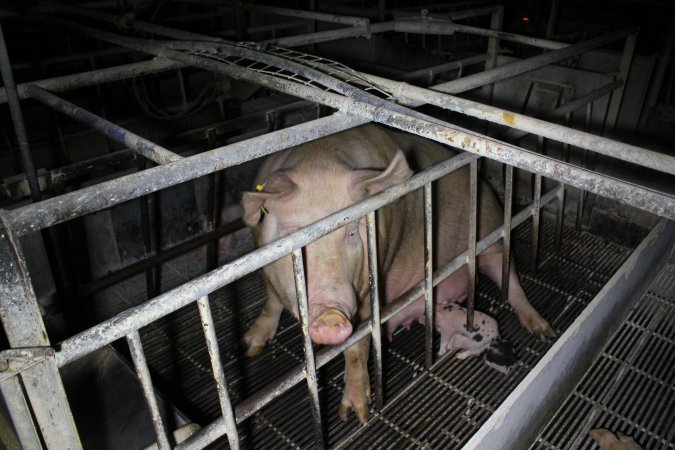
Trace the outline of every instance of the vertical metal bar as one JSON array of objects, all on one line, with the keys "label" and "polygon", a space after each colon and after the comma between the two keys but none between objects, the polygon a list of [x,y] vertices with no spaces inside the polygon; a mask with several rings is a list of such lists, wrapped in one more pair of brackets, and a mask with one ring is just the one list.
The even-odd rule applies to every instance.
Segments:
[{"label": "vertical metal bar", "polygon": [[225,423],[230,449],[235,450],[239,449],[239,441],[236,420],[230,400],[221,359],[217,337],[208,297],[201,297],[197,302],[208,351],[217,388],[221,410]]},{"label": "vertical metal bar", "polygon": [[[206,226],[206,232],[214,231],[217,220],[216,194],[217,182],[217,175],[219,172],[208,174],[207,197]],[[207,270],[212,270],[217,265],[218,255],[218,244],[219,240],[215,240],[207,244],[206,251],[206,260]],[[207,132],[208,148],[213,148],[215,145],[215,129],[211,128]],[[220,204],[219,198],[217,203]]]},{"label": "vertical metal bar", "polygon": [[505,180],[504,219],[503,242],[503,251],[502,274],[501,293],[503,302],[508,302],[509,277],[511,262],[511,232],[512,214],[513,192],[513,166],[507,164],[505,167]]},{"label": "vertical metal bar", "polygon": [[143,350],[140,336],[138,330],[131,332],[127,337],[127,340],[131,355],[150,413],[159,449],[162,450],[171,448],[169,440],[163,421],[155,393],[147,363]]},{"label": "vertical metal bar", "polygon": [[[533,220],[532,246],[531,251],[530,270],[532,274],[536,273],[537,268],[540,236],[541,208],[541,201],[542,179],[540,174],[535,175],[532,212]],[[544,154],[545,139],[538,135],[538,148],[540,153]]]},{"label": "vertical metal bar", "polygon": [[37,449],[41,447],[40,441],[33,422],[30,411],[22,390],[18,376],[14,376],[0,383],[0,389],[16,433],[22,448],[27,449]]},{"label": "vertical metal bar", "polygon": [[[485,70],[489,70],[497,66],[499,54],[499,38],[495,37],[491,37],[488,39],[487,50],[487,58],[485,64]],[[502,27],[504,12],[504,6],[497,6],[491,16],[490,29],[500,31]],[[492,103],[492,99],[494,88],[494,82],[486,86],[487,101],[488,105]]]},{"label": "vertical metal bar", "polygon": [[468,264],[469,280],[467,304],[467,325],[466,327],[469,332],[473,331],[475,290],[476,286],[476,251],[477,229],[477,220],[478,182],[477,177],[478,159],[470,161],[470,199],[468,247],[469,257]]},{"label": "vertical metal bar", "polygon": [[235,34],[237,41],[241,42],[243,39],[243,13],[242,9],[241,0],[234,0],[233,4],[234,12]]},{"label": "vertical metal bar", "polygon": [[[19,242],[8,226],[4,211],[0,209],[0,319],[11,348],[28,347],[42,347],[51,346],[48,337]],[[48,448],[82,448],[60,375],[54,359],[49,358],[21,372],[21,377],[32,409],[42,434],[44,441]],[[11,411],[12,415],[22,415],[24,411]]]},{"label": "vertical metal bar", "polygon": [[549,15],[547,25],[546,34],[546,38],[549,39],[554,35],[556,26],[559,9],[559,0],[553,0],[550,4]]},{"label": "vertical metal bar", "polygon": [[[564,213],[564,204],[565,202],[566,186],[560,182],[557,201],[556,216],[556,222],[555,235],[554,248],[556,252],[560,250],[560,247],[562,236]],[[569,144],[563,142],[561,152],[561,160],[567,162],[569,150]],[[569,126],[571,117],[571,113],[567,113],[565,116],[565,126]]]},{"label": "vertical metal bar", "polygon": [[623,52],[616,77],[617,80],[623,81],[623,83],[612,93],[608,112],[608,116],[606,124],[606,129],[611,130],[615,128],[617,119],[619,114],[623,96],[631,66],[636,44],[637,36],[637,32],[628,36],[625,43]]},{"label": "vertical metal bar", "polygon": [[317,448],[322,449],[324,448],[321,414],[318,392],[318,385],[314,354],[311,339],[309,335],[309,309],[306,289],[302,249],[292,251],[292,259],[297,298],[304,343],[305,363],[305,374],[310,395],[310,405],[314,422],[315,442]]},{"label": "vertical metal bar", "polygon": [[542,178],[540,174],[535,176],[534,191],[534,197],[532,209],[533,221],[532,247],[531,258],[531,266],[530,268],[532,273],[536,273],[538,258],[538,250],[540,237],[541,201]]},{"label": "vertical metal bar", "polygon": [[378,265],[377,248],[377,236],[375,212],[367,213],[366,219],[367,231],[367,244],[369,271],[369,280],[371,307],[371,333],[374,355],[374,375],[375,397],[376,407],[381,410],[383,407],[384,402],[382,378],[382,347],[380,313]]},{"label": "vertical metal bar", "polygon": [[[578,189],[577,207],[576,218],[576,229],[580,231],[582,224],[582,219],[585,199],[586,193],[584,190]],[[590,133],[592,121],[593,102],[591,102],[586,104],[585,115],[585,131]],[[584,149],[583,154],[582,167],[585,168],[587,167],[588,155],[589,151]]]},{"label": "vertical metal bar", "polygon": [[[143,257],[148,259],[152,254],[152,242],[150,226],[149,209],[149,195],[144,195],[139,198],[143,244]],[[154,281],[153,269],[149,268],[145,273],[146,277],[146,293],[148,299],[155,297],[157,294]],[[144,158],[139,159],[139,170],[143,170],[147,165],[148,161]]]},{"label": "vertical metal bar", "polygon": [[425,362],[428,369],[433,365],[433,333],[434,325],[433,321],[434,311],[433,280],[433,250],[432,199],[432,183],[429,183],[424,186],[423,194],[424,198],[424,225],[425,249],[424,248],[425,292]]},{"label": "vertical metal bar", "polygon": [[7,99],[19,146],[22,165],[27,179],[31,194],[32,199],[37,202],[40,198],[40,189],[37,177],[31,156],[27,135],[20,107],[20,103],[12,71],[3,31],[0,23],[0,72],[6,91]]}]

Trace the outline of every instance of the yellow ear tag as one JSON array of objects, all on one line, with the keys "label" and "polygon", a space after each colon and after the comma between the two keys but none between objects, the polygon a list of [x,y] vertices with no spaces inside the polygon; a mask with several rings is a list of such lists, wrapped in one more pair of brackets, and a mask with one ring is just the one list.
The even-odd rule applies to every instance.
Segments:
[{"label": "yellow ear tag", "polygon": [[[256,191],[261,192],[264,190],[264,184],[259,184],[255,186]],[[260,207],[262,213],[265,214],[269,213],[268,212],[268,210],[263,206]]]}]

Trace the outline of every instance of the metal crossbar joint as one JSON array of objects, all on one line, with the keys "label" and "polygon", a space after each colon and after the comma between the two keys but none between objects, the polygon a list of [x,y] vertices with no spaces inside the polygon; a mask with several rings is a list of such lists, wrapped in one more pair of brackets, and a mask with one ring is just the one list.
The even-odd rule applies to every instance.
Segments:
[{"label": "metal crossbar joint", "polygon": [[25,347],[5,350],[0,352],[0,383],[41,362],[55,356],[55,351],[53,347]]}]

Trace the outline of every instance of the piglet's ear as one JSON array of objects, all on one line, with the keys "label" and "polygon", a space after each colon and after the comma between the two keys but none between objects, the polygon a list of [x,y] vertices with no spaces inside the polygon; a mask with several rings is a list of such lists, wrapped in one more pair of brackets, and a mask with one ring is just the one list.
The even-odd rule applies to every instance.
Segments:
[{"label": "piglet's ear", "polygon": [[360,170],[354,171],[354,189],[355,193],[365,193],[371,195],[409,179],[413,173],[408,164],[402,151],[398,150],[390,163],[386,169],[382,171],[372,170]]},{"label": "piglet's ear", "polygon": [[281,171],[272,174],[266,179],[265,183],[261,184],[256,187],[256,192],[244,192],[242,197],[241,204],[243,210],[243,214],[242,218],[245,224],[252,228],[260,222],[262,214],[268,213],[271,204],[286,197],[294,191],[297,186],[293,182],[285,172]]}]

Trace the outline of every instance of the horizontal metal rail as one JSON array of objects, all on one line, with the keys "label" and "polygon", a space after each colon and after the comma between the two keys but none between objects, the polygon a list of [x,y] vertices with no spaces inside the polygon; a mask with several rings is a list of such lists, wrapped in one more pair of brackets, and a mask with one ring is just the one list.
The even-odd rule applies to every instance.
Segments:
[{"label": "horizontal metal rail", "polygon": [[85,125],[98,131],[114,141],[133,149],[141,155],[158,164],[165,164],[183,159],[182,157],[171,151],[115,124],[61,98],[41,88],[34,85],[27,86],[27,92],[30,97],[43,103],[54,109],[79,121]]},{"label": "horizontal metal rail", "polygon": [[257,5],[249,3],[242,3],[241,6],[243,10],[258,12],[266,14],[300,18],[333,23],[356,26],[367,26],[370,21],[366,18],[338,15],[326,13],[270,6],[268,5]]},{"label": "horizontal metal rail", "polygon": [[[139,76],[161,72],[184,67],[184,64],[162,58],[154,58],[147,61],[116,66],[112,67],[56,77],[27,83],[18,84],[17,87],[19,98],[24,99],[29,98],[27,91],[28,86],[33,85],[37,86],[52,92],[56,92],[65,91],[88,86],[122,80]],[[5,88],[3,86],[0,90],[0,104],[7,102],[7,96]]]},{"label": "horizontal metal rail", "polygon": [[[566,143],[608,156],[670,174],[675,174],[675,157],[649,150],[596,135],[507,110],[435,91],[431,89],[420,88],[403,82],[398,82],[367,74],[363,74],[372,82],[397,97],[413,103],[415,106],[426,103],[498,124],[503,125],[558,141]],[[583,104],[575,102],[576,109],[580,108]],[[612,86],[622,85],[622,82],[613,82]],[[563,115],[571,108],[565,108]]]},{"label": "horizontal metal rail", "polygon": [[434,90],[451,94],[457,94],[501,80],[525,73],[536,69],[571,57],[576,55],[617,41],[635,33],[635,28],[628,28],[591,39],[553,51],[539,55],[520,61],[497,67],[492,69],[434,86]]},{"label": "horizontal metal rail", "polygon": [[101,210],[126,201],[187,181],[273,153],[277,151],[350,128],[367,122],[367,120],[338,114],[308,122],[244,141],[215,149],[172,163],[151,168],[56,197],[6,212],[13,231],[20,235],[35,231],[77,217]]}]

